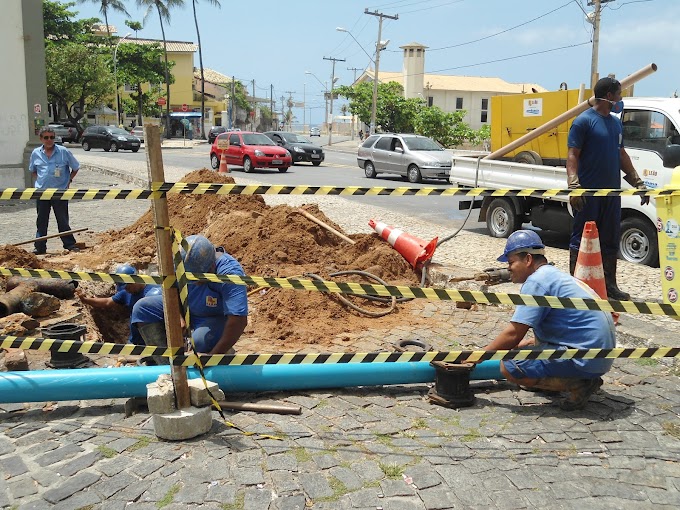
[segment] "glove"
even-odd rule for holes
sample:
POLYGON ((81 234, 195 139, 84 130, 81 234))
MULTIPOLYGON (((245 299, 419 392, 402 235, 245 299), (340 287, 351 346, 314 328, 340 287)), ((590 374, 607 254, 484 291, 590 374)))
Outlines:
MULTIPOLYGON (((585 196, 569 196, 569 202, 573 210, 578 212, 582 210, 585 206, 585 196)), ((568 189, 572 190, 580 188, 580 184, 579 180, 578 175, 568 175, 568 189)))
MULTIPOLYGON (((642 180, 636 172, 631 173, 633 174, 624 174, 624 180, 633 187, 642 190, 646 190, 647 188, 642 180)), ((650 197, 647 195, 643 195, 641 198, 641 205, 647 205, 650 201, 650 197)))

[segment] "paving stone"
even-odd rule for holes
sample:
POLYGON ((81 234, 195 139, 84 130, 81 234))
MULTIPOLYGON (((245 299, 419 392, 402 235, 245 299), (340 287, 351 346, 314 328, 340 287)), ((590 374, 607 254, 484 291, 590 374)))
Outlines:
POLYGON ((103 496, 104 499, 108 499, 131 484, 138 482, 138 479, 134 476, 126 472, 120 472, 112 477, 102 480, 93 486, 92 489, 96 491, 103 496))
POLYGON ((162 500, 166 495, 175 485, 179 485, 179 478, 175 476, 165 477, 153 480, 153 481, 147 490, 140 496, 139 501, 143 503, 146 502, 157 502, 162 500))
POLYGON ((380 480, 384 478, 384 474, 377 463, 369 460, 365 460, 367 461, 360 462, 350 468, 360 477, 367 482, 371 482, 375 481, 380 480))
POLYGON ((35 459, 35 462, 40 466, 45 467, 74 456, 84 451, 82 447, 72 444, 67 444, 69 445, 62 446, 35 459))
POLYGON ((103 457, 99 451, 94 451, 80 456, 65 463, 55 469, 58 474, 62 476, 71 476, 91 466, 103 457))
POLYGON ((276 455, 270 455, 266 457, 267 470, 269 471, 286 469, 284 470, 294 471, 294 472, 298 470, 298 464, 296 459, 293 455, 287 454, 280 454, 276 455))
POLYGON ((317 465, 322 470, 331 468, 339 465, 339 461, 334 455, 328 454, 322 455, 316 455, 312 458, 317 465))
MULTIPOLYGON (((54 506, 50 504, 43 500, 33 500, 28 502, 19 504, 18 510, 46 510, 54 508, 54 506)), ((9 504, 5 505, 9 508, 9 504)))
POLYGON ((137 461, 131 462, 130 459, 123 456, 116 456, 115 458, 102 460, 98 462, 95 468, 103 474, 109 477, 113 477, 124 470, 129 468, 136 464, 137 461))
POLYGON ((398 497, 392 498, 386 501, 383 507, 386 510, 425 510, 425 505, 419 498, 414 496, 415 497, 398 497))
POLYGON ((269 489, 249 488, 245 491, 244 505, 243 510, 261 510, 268 509, 272 498, 272 493, 269 489))
POLYGON ((206 500, 208 490, 208 484, 201 484, 191 483, 190 481, 183 479, 181 489, 174 495, 173 502, 177 504, 187 505, 194 504, 199 504, 206 500))
POLYGON ((114 495, 115 499, 119 499, 125 501, 137 501, 143 493, 147 491, 151 484, 153 480, 139 480, 124 488, 118 492, 114 495))
POLYGON ((302 491, 302 487, 299 483, 297 476, 287 471, 273 471, 269 473, 271 477, 274 488, 279 495, 284 494, 290 494, 300 492, 302 491))
POLYGON ((23 498, 38 493, 38 489, 37 484, 32 478, 28 477, 22 477, 24 478, 12 480, 7 484, 12 495, 14 499, 23 498))
POLYGON ((499 491, 488 495, 494 506, 501 510, 514 510, 523 509, 528 507, 527 501, 515 490, 507 490, 503 491, 499 491))
POLYGON ((432 466, 427 463, 420 463, 420 464, 413 466, 406 467, 405 474, 412 479, 413 483, 418 490, 421 490, 437 486, 442 484, 443 480, 440 475, 436 472, 432 466))
POLYGON ((114 450, 119 453, 121 453, 131 446, 137 444, 140 439, 123 437, 124 438, 119 438, 112 441, 106 444, 106 447, 114 450))
POLYGON ((531 471, 527 470, 521 470, 508 472, 506 475, 517 488, 521 490, 528 489, 540 489, 545 483, 534 473, 535 467, 531 471))
POLYGON ((609 481, 606 483, 592 484, 588 491, 590 495, 595 497, 610 496, 624 500, 645 501, 648 497, 642 488, 621 483, 614 481, 609 481))
POLYGON ((52 510, 77 510, 91 508, 102 501, 98 494, 92 491, 83 491, 64 500, 52 507, 52 510))
POLYGON ((21 475, 28 472, 28 468, 20 456, 12 456, 1 459, 0 460, 0 465, 2 470, 5 474, 5 479, 7 479, 21 475))
POLYGON ((649 499, 653 504, 660 505, 668 505, 676 508, 680 508, 680 493, 676 490, 666 490, 648 487, 644 489, 649 499))
POLYGON ((205 501, 214 501, 224 505, 234 505, 237 490, 236 486, 216 483, 217 484, 209 484, 205 501))
POLYGON ((333 495, 333 490, 330 486, 328 481, 324 475, 320 473, 299 473, 299 479, 300 483, 304 489, 306 494, 313 500, 333 495))
POLYGON ((165 464, 165 462, 161 460, 155 459, 147 459, 143 462, 136 463, 127 470, 141 478, 146 478, 146 477, 162 468, 165 464))
POLYGON ((306 510, 306 498, 302 495, 293 495, 289 496, 286 496, 275 499, 270 506, 270 510, 306 510))
POLYGON ((43 494, 43 498, 50 503, 57 503, 69 497, 94 484, 100 479, 101 475, 93 472, 81 472, 72 477, 69 478, 60 485, 54 488, 50 488, 43 494))
POLYGON ((382 506, 383 500, 378 495, 383 496, 379 488, 367 488, 353 492, 348 495, 351 502, 352 507, 359 508, 370 508, 374 509, 377 507, 382 506))
POLYGON ((238 480, 240 485, 256 485, 261 483, 265 483, 263 472, 259 467, 231 467, 231 476, 233 480, 238 480))
POLYGON ((419 491, 418 494, 428 510, 441 510, 459 508, 461 507, 461 502, 454 496, 453 492, 440 487, 435 487, 419 491))

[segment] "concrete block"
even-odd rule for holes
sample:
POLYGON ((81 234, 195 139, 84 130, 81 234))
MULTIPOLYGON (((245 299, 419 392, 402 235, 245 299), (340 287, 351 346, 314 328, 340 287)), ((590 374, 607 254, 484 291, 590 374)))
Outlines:
MULTIPOLYGON (((190 393, 190 400, 192 405, 196 407, 203 407, 211 405, 211 400, 203 380, 198 378, 188 380, 188 384, 190 393)), ((208 389, 209 389, 213 396, 217 401, 224 400, 225 397, 223 391, 219 389, 218 384, 210 381, 206 381, 208 389)))
POLYGON ((153 414, 154 431, 158 438, 168 440, 186 440, 206 433, 212 428, 212 411, 210 407, 195 408, 194 406, 165 414, 153 414))
POLYGON ((175 400, 174 389, 172 381, 167 374, 163 374, 153 383, 147 384, 147 406, 151 414, 162 414, 171 413, 176 409, 175 400))

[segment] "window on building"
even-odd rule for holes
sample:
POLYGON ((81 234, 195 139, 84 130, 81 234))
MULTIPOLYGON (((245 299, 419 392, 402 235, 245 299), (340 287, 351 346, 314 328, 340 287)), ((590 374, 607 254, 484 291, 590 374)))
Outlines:
POLYGON ((485 124, 488 120, 488 102, 489 102, 488 98, 483 98, 481 101, 481 108, 480 121, 485 124))
POLYGON ((433 106, 433 97, 431 96, 430 95, 427 99, 428 108, 433 106))
POLYGON ((136 84, 133 84, 125 83, 124 87, 124 91, 127 92, 136 92, 137 88, 136 84))
POLYGON ((456 110, 460 110, 463 109, 463 98, 461 97, 457 97, 456 100, 456 110))

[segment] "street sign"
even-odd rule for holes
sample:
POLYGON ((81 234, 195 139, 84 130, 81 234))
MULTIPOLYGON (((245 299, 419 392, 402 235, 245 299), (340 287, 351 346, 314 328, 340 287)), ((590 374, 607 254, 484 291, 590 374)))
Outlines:
POLYGON ((41 104, 37 103, 39 104, 34 104, 34 108, 33 106, 34 112, 36 114, 40 114, 42 109, 41 106, 41 104))
POLYGON ((159 99, 158 97, 157 104, 161 106, 167 105, 166 104, 166 99, 164 97, 160 97, 159 99))
POLYGON ((217 148, 222 149, 224 150, 229 149, 229 138, 225 136, 226 137, 218 137, 217 140, 217 148))
POLYGON ((181 109, 183 112, 187 112, 188 110, 188 106, 187 104, 183 104, 181 108, 181 109))

